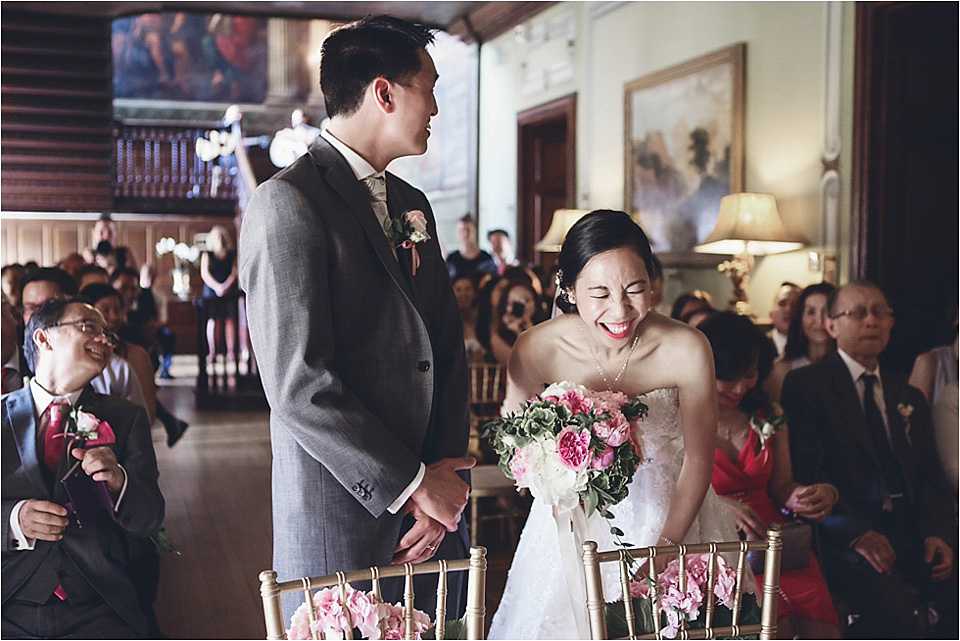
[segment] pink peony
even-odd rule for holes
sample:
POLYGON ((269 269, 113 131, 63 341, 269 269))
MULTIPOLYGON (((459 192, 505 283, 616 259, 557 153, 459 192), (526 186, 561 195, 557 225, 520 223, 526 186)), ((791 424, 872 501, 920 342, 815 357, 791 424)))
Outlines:
POLYGON ((599 408, 601 411, 614 410, 619 410, 628 402, 629 398, 624 394, 620 392, 608 391, 596 391, 590 393, 590 397, 594 400, 595 407, 599 408))
POLYGON ((631 432, 630 424, 619 410, 609 410, 609 418, 595 422, 592 429, 594 434, 608 445, 614 447, 620 446, 630 438, 631 432))
POLYGON ((593 401, 584 395, 582 391, 578 389, 575 389, 565 392, 562 397, 555 402, 569 409, 574 414, 583 414, 588 413, 593 409, 594 405, 593 401))
POLYGON ((574 427, 565 427, 559 434, 557 440, 557 449, 562 465, 572 470, 583 470, 587 465, 590 458, 589 446, 590 440, 590 433, 574 427))
POLYGON ((590 467, 593 469, 602 470, 609 466, 614 461, 615 452, 613 448, 607 445, 600 453, 594 452, 591 458, 590 467))

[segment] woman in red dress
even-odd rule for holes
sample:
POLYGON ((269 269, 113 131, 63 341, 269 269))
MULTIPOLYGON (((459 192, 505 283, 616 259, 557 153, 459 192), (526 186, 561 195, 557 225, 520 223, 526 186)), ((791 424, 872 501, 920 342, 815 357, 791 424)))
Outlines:
MULTIPOLYGON (((837 499, 837 490, 829 484, 800 485, 793 480, 786 424, 780 408, 772 403, 762 388, 762 383, 771 370, 776 349, 749 319, 724 311, 704 321, 698 328, 707 335, 712 347, 716 370, 719 417, 712 486, 748 540, 764 539, 768 523, 785 523, 784 513, 812 521, 820 521, 828 515, 837 499)), ((809 566, 781 572, 777 638, 840 638, 837 614, 815 555, 811 550, 809 566)))

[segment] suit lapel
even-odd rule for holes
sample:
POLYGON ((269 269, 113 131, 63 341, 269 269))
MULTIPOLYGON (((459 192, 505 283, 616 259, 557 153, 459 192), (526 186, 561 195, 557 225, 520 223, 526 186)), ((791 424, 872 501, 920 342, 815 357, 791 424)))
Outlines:
POLYGON ((884 373, 884 396, 893 454, 900 468, 907 491, 912 494, 912 480, 915 475, 916 464, 913 445, 906 436, 904 421, 897 406, 903 390, 902 383, 892 376, 884 373))
POLYGON ((52 496, 42 469, 43 464, 38 458, 37 430, 38 426, 32 395, 28 385, 20 390, 9 395, 5 400, 8 404, 8 419, 14 434, 20 460, 26 475, 37 496, 42 497, 49 500, 52 496))
POLYGON ((416 307, 414 294, 403 274, 369 201, 369 195, 363 186, 356 178, 345 159, 325 140, 321 136, 311 148, 310 152, 323 177, 327 182, 347 204, 351 212, 355 215, 384 267, 409 300, 416 307))

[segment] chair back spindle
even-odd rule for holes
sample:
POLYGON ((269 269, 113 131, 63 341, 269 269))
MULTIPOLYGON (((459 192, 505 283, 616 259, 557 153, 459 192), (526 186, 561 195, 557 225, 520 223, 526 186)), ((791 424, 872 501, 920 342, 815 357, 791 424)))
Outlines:
POLYGON ((650 589, 646 598, 657 629, 650 633, 638 634, 635 624, 636 615, 632 602, 630 588, 631 572, 630 559, 646 559, 648 563, 647 573, 652 586, 659 586, 655 560, 658 555, 669 555, 678 557, 677 579, 679 591, 685 594, 688 581, 694 580, 687 565, 687 557, 694 555, 707 555, 703 629, 690 629, 686 621, 681 623, 677 638, 710 638, 758 634, 762 640, 776 638, 777 605, 782 544, 779 525, 772 525, 768 531, 766 541, 733 541, 675 545, 603 552, 598 552, 596 542, 588 541, 583 544, 583 559, 587 597, 587 609, 592 639, 608 639, 601 567, 603 563, 617 562, 619 568, 627 630, 628 639, 661 639, 660 620, 660 589, 650 589), (746 552, 752 550, 765 550, 765 559, 759 624, 741 624, 746 575, 746 552), (716 584, 720 575, 717 556, 722 553, 736 554, 730 625, 714 627, 715 615, 716 584))
MULTIPOLYGON (((347 584, 371 580, 371 595, 382 603, 381 579, 404 577, 403 612, 403 635, 407 640, 416 636, 414 576, 421 574, 438 574, 436 638, 443 639, 446 633, 445 623, 447 614, 446 603, 449 590, 448 571, 467 571, 466 639, 484 639, 486 551, 483 547, 472 547, 469 559, 431 561, 426 563, 376 567, 350 572, 343 572, 317 577, 307 577, 278 583, 276 571, 266 570, 259 574, 267 639, 287 639, 281 600, 282 594, 303 591, 311 639, 319 639, 320 631, 315 629, 316 618, 312 591, 316 589, 336 587, 343 612, 350 628, 345 633, 346 639, 352 639, 353 621, 348 607, 347 584)), ((381 637, 386 636, 381 620, 381 637)))

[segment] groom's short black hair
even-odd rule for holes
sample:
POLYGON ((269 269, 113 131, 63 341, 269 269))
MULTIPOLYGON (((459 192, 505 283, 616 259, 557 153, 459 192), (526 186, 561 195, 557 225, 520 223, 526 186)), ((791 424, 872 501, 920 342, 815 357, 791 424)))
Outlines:
POLYGON ((320 69, 320 83, 325 102, 328 117, 353 114, 361 107, 365 89, 378 76, 394 82, 402 82, 419 72, 421 67, 419 52, 434 41, 434 34, 426 28, 391 16, 375 16, 345 25, 328 36, 322 45, 320 69))

